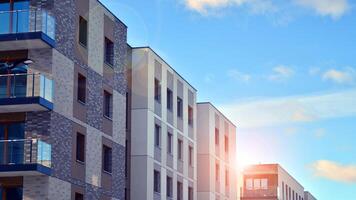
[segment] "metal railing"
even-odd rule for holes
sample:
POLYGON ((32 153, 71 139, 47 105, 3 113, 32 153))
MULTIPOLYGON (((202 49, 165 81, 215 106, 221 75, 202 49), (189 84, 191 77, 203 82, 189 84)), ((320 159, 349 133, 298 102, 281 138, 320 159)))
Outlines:
POLYGON ((55 39, 55 21, 54 17, 50 15, 47 11, 43 10, 16 10, 12 11, 0 11, 0 34, 24 33, 29 32, 42 32, 49 36, 50 38, 55 39))
POLYGON ((51 168, 51 145, 38 139, 21 139, 17 140, 0 140, 0 165, 5 165, 26 164, 40 164, 47 167, 51 168))
POLYGON ((53 98, 53 80, 50 79, 41 74, 7 74, 3 75, 0 75, 0 98, 7 98, 30 97, 41 97, 51 102, 52 102, 53 98))

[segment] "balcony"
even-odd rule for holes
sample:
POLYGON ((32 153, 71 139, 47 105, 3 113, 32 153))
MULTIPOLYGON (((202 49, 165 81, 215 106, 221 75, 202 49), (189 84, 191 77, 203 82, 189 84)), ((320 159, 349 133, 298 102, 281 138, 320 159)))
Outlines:
POLYGON ((0 177, 20 176, 37 175, 51 175, 51 145, 38 139, 31 139, 29 140, 0 140, 0 177))
POLYGON ((252 189, 246 189, 246 187, 243 191, 242 189, 243 193, 241 195, 241 199, 276 199, 277 197, 277 190, 278 190, 276 186, 272 186, 262 189, 263 188, 257 189, 250 188, 252 189))
POLYGON ((26 49, 52 48, 55 47, 55 21, 53 17, 43 10, 17 10, 13 11, 0 11, 0 51, 22 50, 26 49))
POLYGON ((0 75, 0 113, 26 112, 37 111, 44 111, 53 110, 53 105, 52 101, 53 95, 53 81, 41 74, 8 74, 4 75, 0 75))

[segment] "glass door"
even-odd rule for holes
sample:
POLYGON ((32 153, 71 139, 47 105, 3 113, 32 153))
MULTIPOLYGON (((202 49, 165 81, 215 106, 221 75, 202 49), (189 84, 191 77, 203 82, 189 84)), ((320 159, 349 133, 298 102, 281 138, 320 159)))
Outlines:
POLYGON ((0 200, 22 200, 23 192, 23 188, 21 187, 0 187, 0 192, 1 198, 0 200))
POLYGON ((0 0, 0 20, 2 23, 0 27, 0 34, 5 34, 23 32, 28 32, 29 28, 29 1, 27 0, 0 0))
POLYGON ((0 158, 1 164, 7 165, 10 164, 20 164, 24 163, 24 123, 10 123, 6 124, 2 123, 4 124, 0 124, 0 158))

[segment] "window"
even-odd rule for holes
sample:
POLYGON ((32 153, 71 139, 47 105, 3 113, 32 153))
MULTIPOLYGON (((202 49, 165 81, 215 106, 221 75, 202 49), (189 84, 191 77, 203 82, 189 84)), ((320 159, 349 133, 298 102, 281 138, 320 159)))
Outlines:
POLYGON ((173 196, 173 179, 171 177, 167 176, 167 183, 166 187, 168 188, 166 188, 167 192, 167 197, 172 198, 173 196))
POLYGON ((267 190, 268 188, 268 179, 261 179, 261 189, 267 190))
POLYGON ((172 90, 171 90, 167 88, 167 109, 171 111, 173 110, 173 94, 172 90))
POLYGON ((215 143, 218 147, 219 143, 219 129, 215 128, 215 143))
POLYGON ((84 200, 84 195, 79 193, 75 193, 75 200, 84 200))
POLYGON ((253 188, 253 180, 251 179, 246 179, 246 184, 245 182, 246 186, 247 191, 248 190, 252 190, 253 188))
POLYGON ((161 84, 159 80, 157 79, 155 79, 154 86, 154 94, 155 100, 159 103, 161 103, 161 84))
POLYGON ((111 65, 109 66, 113 66, 114 62, 114 43, 109 39, 105 37, 105 53, 104 51, 105 59, 105 63, 111 65))
POLYGON ((172 149, 173 143, 172 144, 173 141, 173 137, 172 133, 168 132, 167 139, 167 153, 172 154, 173 152, 173 147, 172 149))
POLYGON ((188 200, 193 200, 194 196, 193 195, 193 189, 194 188, 190 187, 188 189, 188 200))
POLYGON ((111 173, 112 171, 112 150, 111 148, 104 145, 103 146, 103 169, 106 173, 107 172, 111 173))
POLYGON ((230 171, 226 170, 225 175, 225 184, 228 188, 229 184, 229 172, 230 171))
POLYGON ((282 182, 282 199, 285 200, 285 189, 284 182, 282 182))
POLYGON ((87 47, 87 42, 88 24, 86 20, 82 17, 80 15, 79 20, 79 42, 82 46, 87 47))
POLYGON ((184 117, 183 116, 183 100, 181 98, 177 97, 177 116, 180 118, 184 117))
POLYGON ((77 85, 78 83, 77 90, 77 97, 78 101, 83 102, 81 103, 86 103, 86 77, 80 74, 78 74, 78 80, 77 85))
POLYGON ((193 166, 193 158, 194 160, 193 155, 193 147, 189 146, 189 165, 192 166, 193 166))
POLYGON ((182 183, 178 181, 177 184, 177 200, 183 200, 183 184, 182 183))
POLYGON ((154 171, 154 192, 159 193, 160 193, 160 172, 155 170, 154 171))
POLYGON ((220 176, 220 169, 219 164, 216 164, 215 169, 215 177, 217 182, 219 182, 220 178, 219 174, 220 176))
POLYGON ((261 180, 259 179, 254 179, 254 190, 258 190, 261 189, 261 180))
POLYGON ((104 116, 105 116, 111 119, 112 117, 112 94, 104 90, 104 116))
POLYGON ((179 139, 178 140, 178 158, 179 160, 183 160, 183 141, 179 139))
POLYGON ((83 134, 79 133, 77 133, 76 138, 76 160, 81 162, 85 162, 85 136, 83 134))
POLYGON ((161 132, 160 134, 161 130, 161 127, 159 125, 155 124, 155 145, 156 147, 160 147, 160 136, 161 132))
POLYGON ((194 115, 193 108, 190 106, 188 106, 188 123, 190 126, 194 126, 193 125, 194 120, 193 122, 194 115))
POLYGON ((229 141, 228 136, 225 136, 225 153, 228 154, 229 148, 229 141))

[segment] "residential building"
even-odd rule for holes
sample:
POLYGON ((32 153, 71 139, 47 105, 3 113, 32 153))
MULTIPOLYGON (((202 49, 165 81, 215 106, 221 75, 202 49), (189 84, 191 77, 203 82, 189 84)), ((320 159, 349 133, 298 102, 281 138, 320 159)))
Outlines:
POLYGON ((246 168, 243 172, 243 186, 241 189, 241 200, 300 200, 304 200, 304 187, 297 181, 285 170, 281 166, 277 164, 261 164, 257 165, 253 165, 246 168))
POLYGON ((1 0, 0 5, 0 198, 6 200, 71 199, 75 200, 88 199, 93 200, 124 199, 125 193, 125 123, 127 83, 126 79, 127 27, 97 0, 55 0, 51 1, 29 0, 1 0))
POLYGON ((197 108, 197 170, 197 178, 197 194, 198 200, 214 200, 218 199, 227 200, 237 200, 237 190, 236 157, 236 126, 228 119, 215 107, 210 103, 198 103, 197 108))
POLYGON ((306 191, 304 193, 304 200, 317 200, 310 192, 306 191))
POLYGON ((196 90, 185 80, 167 63, 149 47, 140 47, 138 48, 132 48, 131 77, 131 135, 129 140, 130 152, 130 193, 131 199, 138 200, 170 199, 181 200, 196 200, 196 165, 197 167, 196 154, 197 149, 196 142, 196 90))

